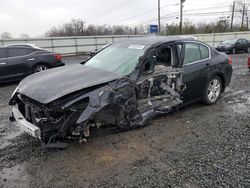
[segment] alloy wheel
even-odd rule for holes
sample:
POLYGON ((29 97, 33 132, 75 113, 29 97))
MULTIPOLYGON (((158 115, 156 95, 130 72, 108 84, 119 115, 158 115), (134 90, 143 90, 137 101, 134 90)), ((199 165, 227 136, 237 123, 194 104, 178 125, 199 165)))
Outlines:
POLYGON ((219 80, 217 79, 213 79, 209 84, 208 89, 208 93, 207 91, 209 101, 211 101, 213 103, 217 100, 220 94, 221 88, 221 84, 219 80))
POLYGON ((39 65, 35 68, 34 73, 36 73, 41 72, 46 70, 49 68, 45 65, 39 65))
POLYGON ((234 47, 232 53, 235 54, 236 54, 236 49, 234 47))

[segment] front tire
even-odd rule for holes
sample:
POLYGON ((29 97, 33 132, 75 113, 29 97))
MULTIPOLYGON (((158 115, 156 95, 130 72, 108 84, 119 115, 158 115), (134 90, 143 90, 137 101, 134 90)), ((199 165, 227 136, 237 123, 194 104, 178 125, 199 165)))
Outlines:
POLYGON ((33 69, 33 73, 36 73, 44 71, 48 69, 49 67, 47 65, 41 64, 39 65, 38 65, 33 69))
POLYGON ((204 90, 202 98, 204 103, 207 104, 212 105, 210 104, 215 104, 217 101, 221 93, 222 87, 222 83, 221 79, 217 76, 212 77, 209 81, 208 81, 204 90))

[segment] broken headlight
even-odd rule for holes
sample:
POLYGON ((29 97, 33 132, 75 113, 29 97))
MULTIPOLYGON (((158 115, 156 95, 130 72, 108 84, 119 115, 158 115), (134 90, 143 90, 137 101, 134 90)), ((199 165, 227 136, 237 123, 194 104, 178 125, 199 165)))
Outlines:
POLYGON ((35 110, 32 114, 33 119, 36 124, 40 123, 42 119, 41 114, 40 112, 36 111, 35 110))

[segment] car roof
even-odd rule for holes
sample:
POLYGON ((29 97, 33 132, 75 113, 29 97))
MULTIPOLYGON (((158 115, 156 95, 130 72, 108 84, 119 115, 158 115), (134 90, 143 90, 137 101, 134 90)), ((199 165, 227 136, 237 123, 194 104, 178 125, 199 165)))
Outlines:
POLYGON ((185 40, 192 41, 196 41, 196 38, 192 37, 174 36, 154 36, 152 37, 148 37, 132 38, 120 41, 119 43, 118 41, 118 45, 144 45, 148 47, 152 46, 153 45, 158 45, 165 43, 181 41, 187 41, 185 40))
POLYGON ((19 43, 21 44, 10 44, 2 46, 0 46, 0 48, 12 48, 12 47, 16 48, 14 47, 19 48, 29 48, 41 50, 43 49, 36 46, 33 44, 23 43, 25 44, 19 43))

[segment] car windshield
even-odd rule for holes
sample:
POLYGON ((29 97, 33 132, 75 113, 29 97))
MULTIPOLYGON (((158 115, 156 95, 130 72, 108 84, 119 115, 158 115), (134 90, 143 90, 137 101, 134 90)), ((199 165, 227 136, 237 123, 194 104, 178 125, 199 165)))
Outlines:
POLYGON ((231 40, 227 40, 221 43, 224 44, 235 44, 237 40, 238 39, 233 39, 231 40))
POLYGON ((131 45, 125 46, 113 45, 111 46, 106 48, 85 63, 85 65, 100 69, 102 69, 110 72, 114 72, 123 75, 127 75, 131 73, 135 68, 139 61, 139 57, 143 55, 145 50, 145 46, 141 45, 131 45))

